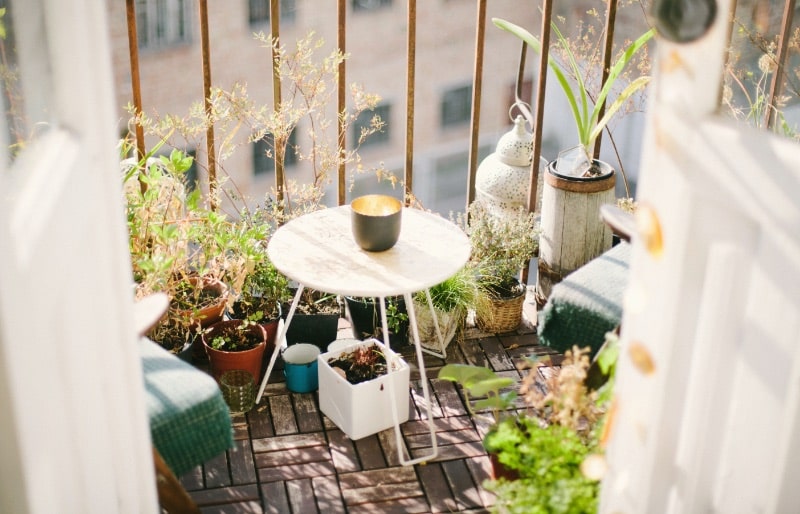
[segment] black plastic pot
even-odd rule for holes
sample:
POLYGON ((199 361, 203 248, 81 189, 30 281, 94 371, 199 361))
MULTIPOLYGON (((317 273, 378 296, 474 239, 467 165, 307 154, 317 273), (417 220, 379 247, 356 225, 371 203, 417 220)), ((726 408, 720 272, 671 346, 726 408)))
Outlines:
MULTIPOLYGON (((380 309, 375 298, 345 297, 355 339, 363 340, 374 336, 383 341, 380 315, 380 309)), ((407 319, 407 311, 404 298, 400 296, 386 299, 387 303, 394 302, 399 313, 406 315, 406 319, 400 322, 399 329, 394 333, 390 328, 389 343, 393 349, 407 344, 409 323, 407 319)))
POLYGON ((339 314, 305 314, 296 312, 293 317, 291 322, 288 327, 286 338, 289 345, 297 343, 309 343, 318 347, 326 353, 328 345, 336 339, 338 330, 339 314))

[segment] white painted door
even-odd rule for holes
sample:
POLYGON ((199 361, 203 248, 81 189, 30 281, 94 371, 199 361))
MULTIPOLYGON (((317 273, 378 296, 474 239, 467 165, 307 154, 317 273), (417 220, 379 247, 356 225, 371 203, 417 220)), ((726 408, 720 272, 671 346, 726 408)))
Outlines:
POLYGON ((608 450, 609 473, 602 486, 601 513, 800 513, 800 489, 794 483, 800 468, 800 146, 764 132, 735 126, 715 116, 731 1, 723 0, 713 29, 701 40, 684 46, 657 41, 656 71, 637 199, 652 216, 641 216, 640 234, 634 239, 630 282, 625 301, 614 423, 608 450), (662 244, 658 244, 655 227, 659 227, 662 244))
MULTIPOLYGON (((5 116, 0 131, 5 139, 0 147, 0 342, 0 513, 137 513, 158 512, 140 363, 132 313, 133 301, 119 179, 108 34, 104 2, 84 0, 16 0, 11 3, 11 17, 2 20, 16 37, 16 57, 20 98, 4 97, 3 112, 15 107, 27 127, 21 134, 26 146, 14 160, 8 156, 11 141, 5 116)), ((8 40, 4 50, 14 51, 8 40)))

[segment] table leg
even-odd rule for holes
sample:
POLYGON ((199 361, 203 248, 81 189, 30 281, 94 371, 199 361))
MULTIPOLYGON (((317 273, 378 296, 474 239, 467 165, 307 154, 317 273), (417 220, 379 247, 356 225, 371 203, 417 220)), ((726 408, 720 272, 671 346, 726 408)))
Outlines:
MULTIPOLYGON (((415 313, 410 292, 404 295, 409 317, 409 326, 412 332, 418 364, 423 395, 427 408, 427 422, 431 439, 432 453, 410 460, 406 460, 403 451, 404 446, 402 441, 402 437, 395 405, 392 402, 392 409, 395 422, 395 435, 399 459, 402 465, 412 465, 434 459, 438 454, 438 448, 433 419, 432 405, 430 399, 430 394, 427 381, 427 376, 424 363, 415 313)), ((385 323, 385 311, 382 314, 385 323)))
POLYGON ((257 405, 261 399, 270 375, 275 364, 278 355, 280 351, 289 326, 292 320, 304 288, 303 284, 299 284, 297 291, 291 305, 285 321, 279 329, 274 344, 274 348, 268 366, 261 383, 255 402, 257 405))

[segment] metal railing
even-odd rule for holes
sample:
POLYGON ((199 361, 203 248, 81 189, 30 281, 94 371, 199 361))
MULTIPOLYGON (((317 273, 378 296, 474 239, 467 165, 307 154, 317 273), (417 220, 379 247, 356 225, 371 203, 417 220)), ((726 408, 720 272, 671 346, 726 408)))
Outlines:
MULTIPOLYGON (((533 139, 533 153, 528 200, 528 210, 536 211, 537 186, 542 145, 542 127, 546 86, 548 53, 552 15, 552 0, 542 0, 541 5, 529 4, 528 9, 541 9, 542 19, 539 37, 544 51, 539 54, 537 81, 532 108, 521 109, 532 129, 533 139)), ((471 115, 469 161, 467 184, 467 205, 475 199, 475 179, 478 163, 478 150, 487 0, 477 0, 477 14, 475 22, 475 42, 472 109, 471 115)), ((407 0, 406 113, 404 183, 405 193, 413 193, 414 133, 414 106, 416 49, 416 25, 417 17, 416 0, 407 0)), ((135 0, 126 0, 133 104, 137 112, 143 112, 138 57, 135 0)), ((207 0, 198 0, 199 7, 205 107, 211 109, 208 101, 211 88, 211 74, 207 0)), ((603 57, 603 83, 608 75, 612 55, 614 32, 617 14, 617 0, 608 0, 604 34, 603 57)), ((791 33, 795 0, 785 1, 775 60, 780 63, 786 62, 789 51, 788 44, 791 33)), ((215 199, 216 173, 214 131, 211 125, 206 132, 210 197, 215 199)), ((337 0, 337 44, 340 51, 346 52, 347 28, 347 0, 337 0)), ((778 66, 771 83, 766 101, 771 106, 782 93, 783 66, 778 66)), ((337 87, 337 105, 339 113, 345 109, 346 79, 346 60, 340 64, 337 87)), ((270 30, 273 38, 280 37, 280 1, 272 0, 270 4, 270 30)), ((522 106, 521 92, 526 56, 526 45, 522 43, 516 87, 516 102, 522 106)), ((281 159, 275 159, 275 174, 277 198, 280 202, 283 197, 284 167, 281 159)), ((338 169, 337 189, 339 206, 345 202, 345 163, 341 162, 338 169)), ((281 86, 277 71, 273 68, 273 101, 276 106, 281 102, 281 86)), ((142 127, 136 124, 135 130, 137 151, 140 157, 146 155, 142 127)), ((342 148, 346 147, 346 134, 344 120, 339 120, 338 139, 342 148)), ((770 128, 775 122, 774 109, 766 109, 764 126, 770 128)), ((595 158, 599 157, 601 138, 597 138, 594 149, 595 158)))

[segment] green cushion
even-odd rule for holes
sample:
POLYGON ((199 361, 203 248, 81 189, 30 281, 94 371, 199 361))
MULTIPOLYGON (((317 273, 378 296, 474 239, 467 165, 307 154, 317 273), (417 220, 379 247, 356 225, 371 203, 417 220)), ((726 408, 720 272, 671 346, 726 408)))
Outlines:
POLYGON ((590 346, 593 356, 604 342, 606 333, 616 328, 620 323, 622 315, 622 303, 624 290, 627 285, 630 253, 630 244, 621 242, 600 256, 594 259, 569 275, 561 282, 554 287, 545 305, 538 315, 538 334, 540 344, 549 346, 561 352, 571 349, 574 344, 580 347, 590 346))
POLYGON ((143 338, 140 344, 146 393, 146 406, 149 418, 153 444, 176 475, 181 475, 231 447, 233 443, 232 425, 229 411, 216 382, 212 377, 178 358, 151 341, 143 338))

